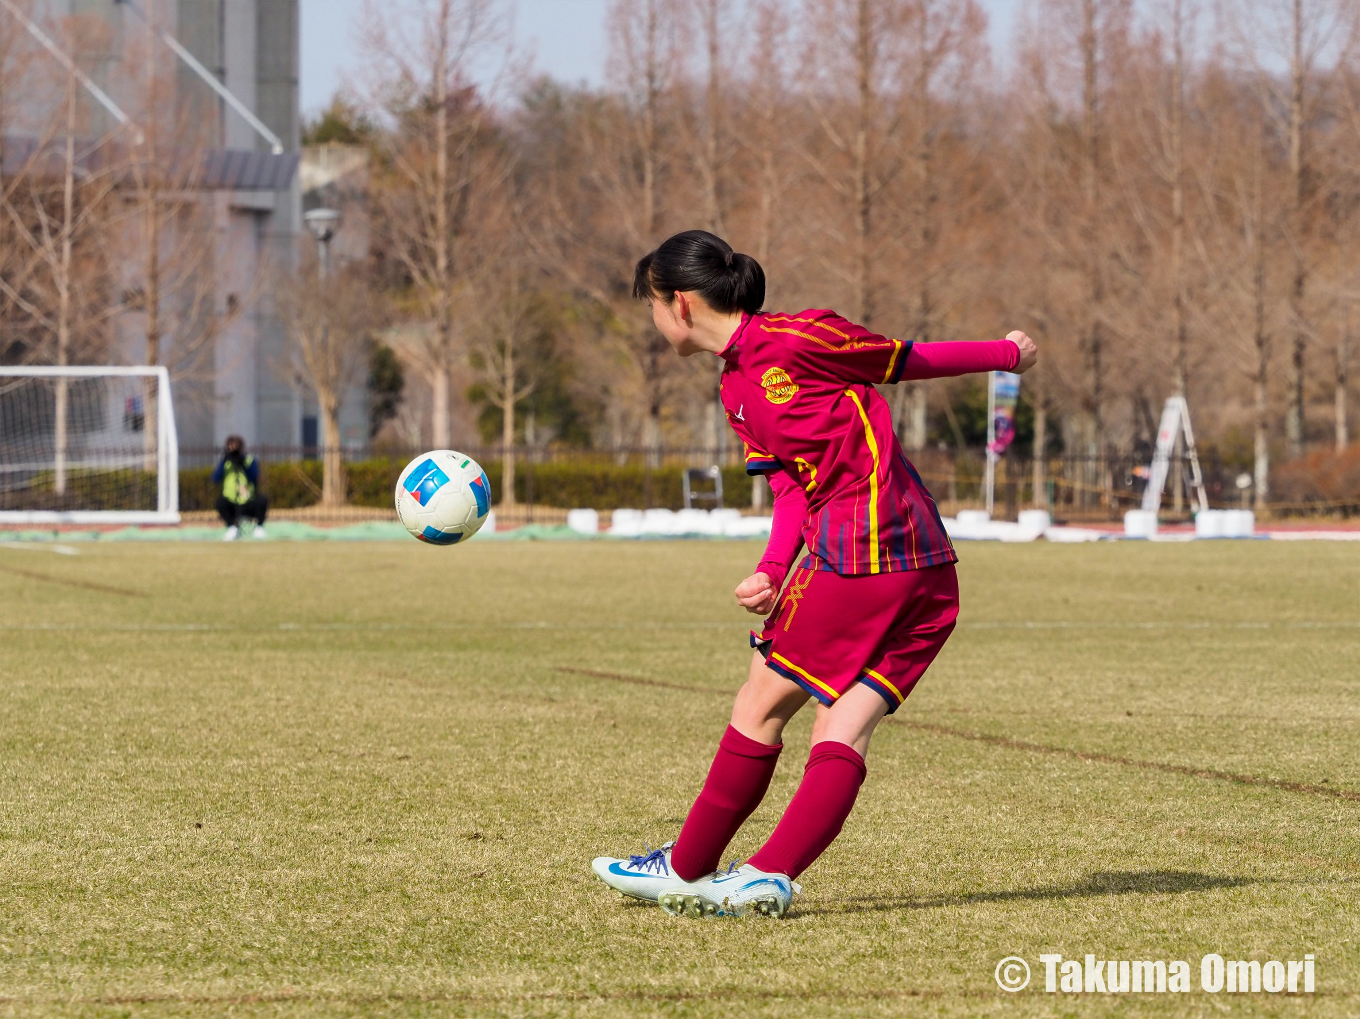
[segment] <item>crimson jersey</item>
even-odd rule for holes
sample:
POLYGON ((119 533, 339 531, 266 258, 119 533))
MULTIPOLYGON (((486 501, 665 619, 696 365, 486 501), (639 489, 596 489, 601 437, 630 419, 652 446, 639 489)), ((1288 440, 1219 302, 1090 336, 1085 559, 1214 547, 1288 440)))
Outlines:
POLYGON ((745 445, 747 473, 784 471, 806 492, 809 508, 802 535, 810 556, 805 566, 846 575, 875 574, 917 569, 958 561, 933 499, 896 441, 889 408, 873 386, 900 380, 912 342, 882 337, 822 309, 793 314, 769 313, 745 316, 721 356, 726 363, 721 382, 722 401, 730 424, 745 445))

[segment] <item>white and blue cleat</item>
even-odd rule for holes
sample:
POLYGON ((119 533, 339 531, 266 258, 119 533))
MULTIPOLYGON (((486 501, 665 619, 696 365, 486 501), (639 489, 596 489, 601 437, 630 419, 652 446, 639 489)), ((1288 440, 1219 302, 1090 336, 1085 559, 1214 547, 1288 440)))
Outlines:
POLYGON ((642 854, 635 854, 626 859, 606 857, 595 858, 592 863, 592 870, 599 879, 622 895, 650 902, 657 902, 661 892, 686 884, 672 872, 669 865, 672 843, 667 843, 655 851, 648 849, 642 854))
POLYGON ((786 914, 794 894, 801 891, 801 887, 784 874, 765 873, 748 864, 693 882, 682 882, 678 880, 663 890, 656 901, 668 915, 696 918, 719 916, 745 916, 753 914, 781 918, 786 914))

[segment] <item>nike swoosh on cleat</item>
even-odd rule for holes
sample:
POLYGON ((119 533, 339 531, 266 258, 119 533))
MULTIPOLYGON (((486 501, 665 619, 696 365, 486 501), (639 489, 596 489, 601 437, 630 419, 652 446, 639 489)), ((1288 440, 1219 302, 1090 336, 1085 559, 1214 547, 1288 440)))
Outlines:
POLYGON ((627 870, 619 863, 615 862, 608 867, 608 872, 615 875, 620 876, 639 878, 651 878, 663 880, 670 880, 663 875, 627 870))
POLYGON ((743 891, 763 885, 767 885, 772 888, 776 889, 783 890, 783 886, 777 882, 765 879, 758 879, 743 886, 740 890, 743 891))

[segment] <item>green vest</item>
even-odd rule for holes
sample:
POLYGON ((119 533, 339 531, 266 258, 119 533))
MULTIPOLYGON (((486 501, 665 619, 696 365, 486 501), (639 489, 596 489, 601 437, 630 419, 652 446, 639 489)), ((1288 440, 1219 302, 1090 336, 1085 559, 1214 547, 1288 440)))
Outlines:
POLYGON ((243 460, 242 466, 237 466, 231 459, 224 460, 223 495, 228 501, 237 505, 243 505, 249 501, 254 494, 254 489, 245 470, 255 461, 252 456, 247 455, 243 460))

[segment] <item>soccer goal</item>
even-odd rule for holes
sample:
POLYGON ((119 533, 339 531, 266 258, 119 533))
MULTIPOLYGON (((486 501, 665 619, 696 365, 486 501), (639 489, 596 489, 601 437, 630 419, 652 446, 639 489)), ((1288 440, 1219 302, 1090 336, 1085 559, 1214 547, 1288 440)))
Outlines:
POLYGON ((0 367, 0 523, 178 523, 178 444, 168 371, 163 367, 0 367))

